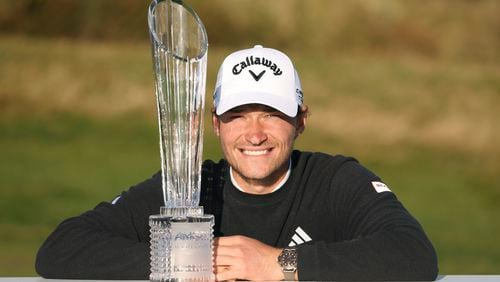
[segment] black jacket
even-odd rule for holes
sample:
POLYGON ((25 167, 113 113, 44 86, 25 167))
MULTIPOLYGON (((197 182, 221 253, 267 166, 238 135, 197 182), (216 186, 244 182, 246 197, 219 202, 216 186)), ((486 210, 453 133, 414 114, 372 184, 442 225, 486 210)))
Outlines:
MULTIPOLYGON (((292 172, 284 186, 271 194, 255 195, 243 193, 234 187, 229 179, 228 164, 223 160, 217 163, 205 160, 202 170, 201 204, 207 213, 215 215, 215 236, 236 235, 245 235, 277 247, 296 245, 298 250, 298 271, 300 280, 434 280, 437 275, 437 258, 433 247, 419 224, 408 212, 379 178, 352 159, 341 156, 330 156, 325 154, 294 151, 292 155, 292 172)), ((92 210, 62 222, 48 238, 39 250, 36 261, 36 270, 42 276, 48 278, 115 279, 149 279, 149 237, 148 216, 158 213, 162 203, 161 178, 159 172, 151 178, 129 189, 114 203, 102 203, 92 210)))

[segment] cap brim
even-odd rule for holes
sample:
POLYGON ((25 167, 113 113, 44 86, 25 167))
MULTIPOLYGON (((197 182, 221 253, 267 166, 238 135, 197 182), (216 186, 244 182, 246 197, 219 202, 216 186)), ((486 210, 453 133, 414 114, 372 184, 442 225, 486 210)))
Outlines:
POLYGON ((227 97, 222 100, 220 100, 216 109, 216 114, 220 115, 231 109, 242 105, 249 104, 262 104, 274 108, 290 117, 294 117, 297 115, 298 107, 297 102, 290 99, 284 99, 284 97, 269 93, 257 92, 240 92, 238 93, 233 93, 227 97))

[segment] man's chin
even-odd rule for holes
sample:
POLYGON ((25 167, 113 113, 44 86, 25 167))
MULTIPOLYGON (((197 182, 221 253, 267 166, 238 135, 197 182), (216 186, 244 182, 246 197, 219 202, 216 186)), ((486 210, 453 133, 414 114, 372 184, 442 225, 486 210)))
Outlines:
POLYGON ((239 174, 247 181, 257 182, 261 182, 269 178, 269 174, 265 173, 262 173, 262 171, 258 171, 252 170, 254 171, 245 171, 242 173, 239 174))

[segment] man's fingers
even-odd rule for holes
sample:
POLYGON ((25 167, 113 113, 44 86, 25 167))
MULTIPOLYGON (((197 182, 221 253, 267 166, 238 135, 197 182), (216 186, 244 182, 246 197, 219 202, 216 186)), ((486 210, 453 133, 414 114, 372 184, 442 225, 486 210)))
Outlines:
POLYGON ((219 266, 226 266, 243 265, 246 259, 243 254, 242 256, 242 251, 238 249, 237 250, 233 250, 233 248, 229 248, 219 247, 219 250, 214 251, 214 265, 219 266), (239 254, 237 255, 234 254, 239 254))
POLYGON ((237 269, 233 269, 232 267, 216 267, 214 272, 216 281, 221 281, 236 280, 241 275, 237 269))
POLYGON ((233 256, 237 255, 233 253, 234 247, 218 245, 219 246, 214 246, 214 249, 215 255, 229 255, 233 256))
POLYGON ((244 254, 244 250, 240 249, 242 248, 227 246, 215 246, 214 249, 214 255, 215 257, 220 256, 229 256, 235 258, 240 258, 245 256, 244 254))
POLYGON ((229 256, 215 256, 214 261, 215 266, 229 266, 233 265, 236 261, 237 260, 233 257, 229 256))
POLYGON ((214 246, 228 246, 241 245, 245 238, 244 236, 234 235, 236 236, 230 236, 218 237, 214 238, 214 246))
POLYGON ((217 273, 221 273, 229 270, 230 267, 228 266, 215 266, 214 268, 214 272, 217 273))
POLYGON ((223 273, 216 273, 215 276, 215 280, 218 281, 233 281, 237 279, 235 274, 229 272, 225 272, 223 273))

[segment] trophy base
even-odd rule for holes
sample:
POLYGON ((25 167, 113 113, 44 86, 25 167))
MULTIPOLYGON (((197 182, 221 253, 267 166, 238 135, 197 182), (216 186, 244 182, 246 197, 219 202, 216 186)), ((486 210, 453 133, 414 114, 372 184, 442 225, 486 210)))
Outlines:
POLYGON ((168 208, 162 207, 160 215, 151 215, 149 219, 149 224, 151 228, 151 268, 150 281, 214 281, 215 279, 213 272, 213 231, 214 219, 213 215, 203 215, 203 207, 175 208, 168 208))

